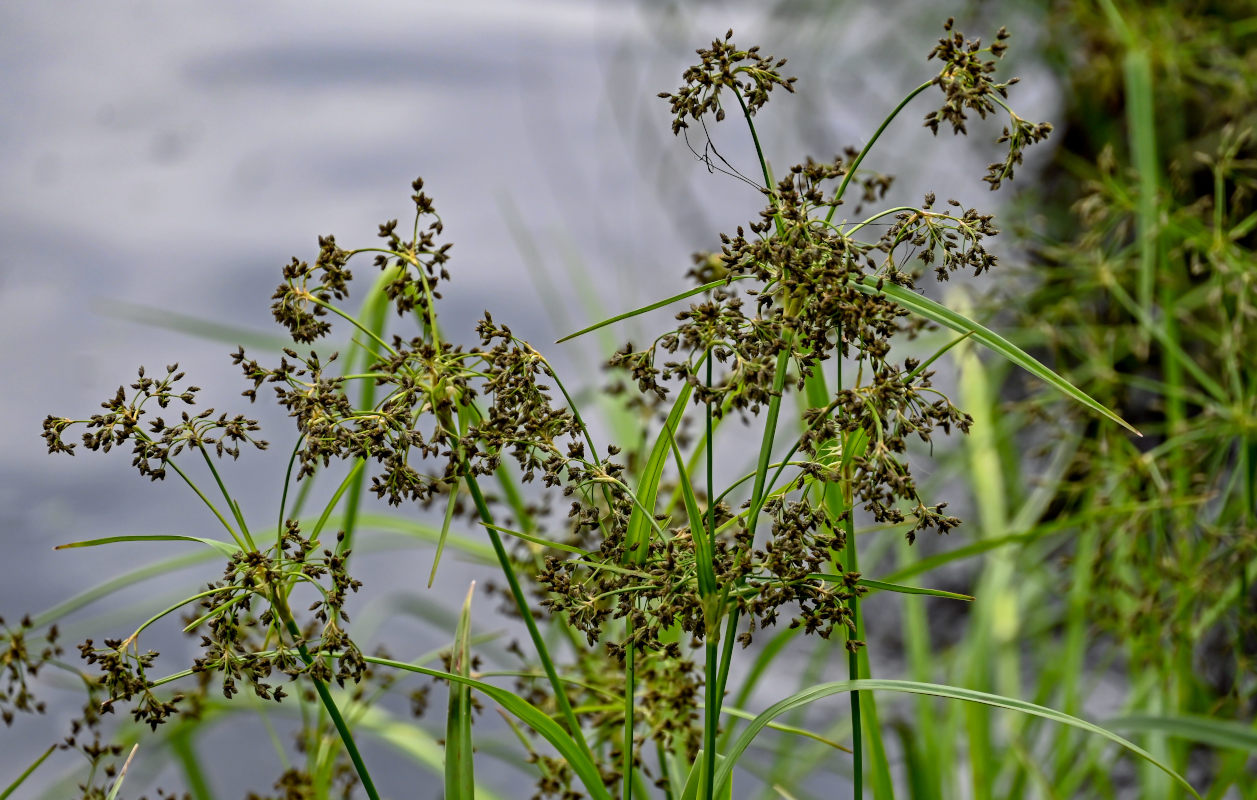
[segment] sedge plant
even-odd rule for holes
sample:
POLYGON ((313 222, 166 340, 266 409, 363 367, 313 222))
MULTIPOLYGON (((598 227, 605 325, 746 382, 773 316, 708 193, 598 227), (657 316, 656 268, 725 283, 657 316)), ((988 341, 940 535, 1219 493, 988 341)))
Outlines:
MULTIPOLYGON (((406 674, 429 676, 450 687, 438 756, 430 758, 452 800, 492 791, 475 773, 486 742, 472 723, 482 700, 500 709, 542 797, 731 799, 735 768, 756 774, 750 748, 764 728, 820 743, 856 796, 893 797, 900 780, 892 767, 876 697, 880 692, 933 696, 1046 720, 1105 739, 1153 765, 1194 795, 1180 774, 1111 730, 1020 698, 954 685, 873 677, 864 608, 881 591, 967 602, 970 596, 862 574, 857 521, 901 532, 908 544, 925 532, 946 533, 962 523, 919 487, 908 464, 912 445, 975 423, 931 382, 935 361, 957 343, 984 346, 1115 428, 1136 430, 1004 337, 922 293, 926 272, 941 282, 962 269, 980 275, 995 267, 993 217, 954 201, 877 209, 891 181, 865 165, 881 134, 916 98, 937 87, 944 102, 924 118, 928 129, 964 133, 972 115, 1006 117, 1002 154, 984 178, 993 190, 1012 178, 1026 148, 1048 136, 1050 125, 1025 121, 1008 106, 1009 81, 994 78, 1009 35, 1002 29, 988 47, 954 30, 950 21, 931 55, 940 69, 898 104, 864 145, 825 162, 809 159, 773 177, 754 122, 771 97, 796 89, 781 60, 716 38, 667 99, 677 135, 733 118, 745 125, 758 157, 761 216, 721 238, 721 250, 696 259, 694 288, 584 328, 569 339, 656 308, 677 307, 676 325, 640 348, 628 343, 608 363, 652 428, 640 450, 598 441, 568 386, 543 354, 486 311, 473 344, 456 344, 438 317, 451 251, 432 198, 414 181, 412 221, 381 224, 376 245, 344 250, 334 236, 321 237, 314 264, 293 258, 272 298, 271 312, 293 341, 273 358, 235 351, 250 402, 272 395, 296 424, 274 514, 251 520, 231 490, 224 459, 267 446, 252 418, 202 409, 177 364, 122 387, 90 418, 47 417, 43 432, 51 453, 128 448, 142 476, 182 482, 223 530, 221 537, 129 536, 75 542, 78 547, 137 540, 194 542, 226 562, 221 579, 150 616, 129 637, 79 645, 87 670, 62 663, 50 613, 6 631, 4 713, 38 709, 29 679, 49 664, 72 671, 88 690, 87 706, 68 746, 82 751, 95 771, 80 785, 85 798, 118 791, 108 767, 122 750, 101 736, 100 712, 126 706, 135 722, 165 732, 197 800, 214 795, 185 738, 199 718, 229 701, 299 706, 302 763, 288 763, 275 787, 282 797, 379 796, 365 738, 415 741, 424 724, 381 724, 375 703, 406 674), (447 544, 492 570, 522 634, 485 670, 467 599, 444 652, 397 659, 355 638, 345 606, 363 586, 350 570, 368 528, 406 524, 415 509, 432 509, 442 524, 428 527, 434 574, 447 544), (793 636, 814 637, 817 653, 846 662, 846 680, 814 683, 756 713, 747 710, 757 684, 793 636), (147 628, 181 612, 202 653, 182 669, 165 668, 139 641, 147 628), (847 697, 849 741, 840 741, 777 718, 835 694, 847 697), (743 453, 724 428, 736 418, 759 432, 748 473, 718 486, 715 466, 743 453), (929 357, 896 359, 894 344, 929 327, 951 331, 951 340, 929 357), (379 274, 358 311, 348 307, 352 263, 370 258, 379 274), (344 357, 310 350, 336 323, 352 339, 344 357), (363 509, 368 492, 401 511, 377 517, 363 509), (326 473, 339 478, 327 498, 314 498, 313 479, 326 473), (570 505, 564 518, 532 500, 556 494, 570 505)), ((733 170, 707 140, 702 149, 711 166, 733 170)), ((411 695, 420 716, 429 706, 426 690, 411 695)), ((772 782, 783 797, 806 789, 772 782)))

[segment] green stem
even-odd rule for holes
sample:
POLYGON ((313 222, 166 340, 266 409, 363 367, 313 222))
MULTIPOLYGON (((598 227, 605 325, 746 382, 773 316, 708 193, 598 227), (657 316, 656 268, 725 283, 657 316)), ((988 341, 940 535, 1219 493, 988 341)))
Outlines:
MULTIPOLYGON (((779 211, 777 194, 772 184, 771 174, 758 137, 750 111, 739 91, 735 88, 733 92, 741 107, 747 124, 750 131, 765 182, 766 189, 775 212, 779 211)), ((779 213, 774 213, 774 225, 779 236, 784 232, 784 223, 779 213)))
POLYGON ((633 787, 634 763, 633 753, 634 725, 634 702, 635 686, 634 663, 635 650, 634 643, 634 631, 632 601, 630 601, 630 611, 626 619, 625 687, 624 692, 624 720, 622 766, 623 779, 622 800, 631 800, 633 787))
POLYGON ((194 726, 188 725, 179 729, 170 736, 170 746, 183 772, 185 781, 194 800, 213 800, 214 795, 194 747, 194 726))
POLYGON ((229 493, 227 489, 203 444, 198 442, 196 446, 203 457, 212 475, 231 511, 250 551, 256 551, 257 547, 252 538, 240 509, 229 493))
POLYGON ((58 746, 54 745, 49 747, 46 751, 21 773, 15 781, 2 791, 0 791, 0 800, 5 800, 11 796, 14 791, 39 767, 48 759, 58 746))
MULTIPOLYGON (((853 731, 853 797, 857 798, 863 797, 863 746, 862 723, 859 692, 854 691, 849 694, 853 731)), ((858 560, 856 538, 853 528, 853 515, 851 511, 851 503, 848 503, 848 513, 844 525, 846 539, 845 558, 847 562, 846 567, 848 571, 858 571, 858 560)), ((848 660, 849 679, 856 680, 860 678, 859 658, 857 650, 849 645, 848 660)), ((855 636, 859 637, 859 600, 853 596, 848 602, 853 622, 856 626, 855 636)))
MULTIPOLYGON (((492 527, 485 527, 513 598, 525 624, 536 652, 555 694, 555 698, 570 734, 590 760, 596 763, 553 662, 544 639, 541 634, 500 536, 492 527)), ((489 525, 493 525, 493 518, 475 478, 468 469, 464 473, 469 491, 482 521, 489 525)))
POLYGON ((364 325, 351 315, 343 311, 336 306, 311 297, 311 302, 315 304, 331 311, 349 322, 391 354, 395 356, 399 353, 374 332, 364 325))
POLYGON ((933 85, 933 80, 919 86, 907 95, 890 113, 882 122, 869 141, 860 152, 855 160, 849 165, 848 170, 835 195, 829 211, 825 219, 826 223, 832 222, 836 209, 848 186, 865 157, 888 126, 906 106, 910 101, 933 85))
POLYGON ((250 549, 247 544, 213 504, 187 475, 171 460, 168 464, 198 496, 226 529, 237 544, 243 550, 250 549))
MULTIPOLYGON (((854 528, 854 490, 850 465, 844 473, 843 499, 846 513, 844 521, 845 546, 844 550, 845 570, 849 572, 858 572, 858 546, 854 528)), ((860 693, 854 691, 849 694, 853 733, 853 797, 858 800, 863 797, 863 738, 860 693)), ((849 679, 854 680, 861 678, 858 651, 851 643, 852 638, 859 640, 861 627, 858 596, 853 596, 848 603, 855 632, 854 637, 848 635, 848 663, 849 679)), ((836 391, 841 392, 843 386, 842 353, 842 329, 838 326, 836 334, 837 345, 835 357, 836 391)))
MULTIPOLYGON (((753 540, 760 510, 764 503, 764 491, 780 410, 790 352, 793 337, 789 337, 785 347, 778 357, 772 393, 767 412, 751 500, 746 522, 749 534, 753 540)), ((708 706, 717 719, 720 712, 732 658, 733 644, 739 619, 739 612, 736 605, 730 611, 724 634, 721 662, 713 684, 709 667, 706 697, 708 706)), ((708 769, 704 776, 704 800, 713 800, 715 788, 715 738, 707 749, 708 769)))
MULTIPOLYGON (((360 472, 351 484, 345 503, 343 527, 346 535, 339 544, 338 551, 351 548, 356 533, 357 523, 366 481, 365 470, 360 472)), ((365 309, 364 317, 366 325, 380 336, 384 333, 389 305, 387 298, 381 289, 384 279, 382 275, 380 281, 373 289, 373 294, 364 305, 365 309)), ((359 400, 359 409, 374 409, 376 398, 376 380, 366 380, 362 385, 359 400)), ((368 367, 372 353, 359 343, 358 350, 362 355, 364 365, 368 367)), ((344 380, 350 376, 341 376, 344 380)))
POLYGON ((282 545, 285 528, 285 514, 292 476, 292 471, 304 440, 304 435, 297 439, 288 462, 281 497, 276 534, 277 555, 282 559, 283 550, 282 545))
MULTIPOLYGON (((714 567, 715 539, 715 489, 713 477, 714 470, 712 441, 713 427, 711 404, 709 399, 705 405, 706 445, 706 478, 708 490, 707 538, 714 567)), ((719 709, 721 703, 710 696, 705 704, 704 749, 707 777, 714 775, 718 745, 719 709)), ((706 685, 709 689, 719 685, 719 663, 714 631, 705 631, 706 685)), ((706 356, 706 386, 710 389, 712 382, 712 364, 711 349, 708 348, 706 356)))
MULTIPOLYGON (((369 772, 362 758, 352 734, 338 708, 326 683, 319 678, 311 677, 319 698, 333 723, 344 745, 365 792, 370 800, 381 800, 369 772)), ((314 660, 301 638, 301 633, 284 598, 277 592, 272 592, 272 604, 296 645, 301 658, 308 666, 313 664, 314 660)))

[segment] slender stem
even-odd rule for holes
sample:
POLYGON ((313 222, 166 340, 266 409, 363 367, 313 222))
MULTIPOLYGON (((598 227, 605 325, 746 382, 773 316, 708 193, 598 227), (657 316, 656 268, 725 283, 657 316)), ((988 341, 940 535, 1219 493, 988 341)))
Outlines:
MULTIPOLYGON (((779 416, 790 352, 793 337, 789 337, 786 348, 778 356, 772 394, 769 404, 754 483, 746 523, 750 537, 753 540, 760 510, 764 503, 764 488, 779 416)), ((736 604, 730 609, 726 626, 719 670, 714 685, 709 679, 706 692, 708 705, 717 718, 720 712, 730 667, 739 617, 739 611, 736 604)), ((709 768, 704 777, 704 800, 714 800, 715 753, 712 749, 707 755, 709 768)))
MULTIPOLYGON (((351 548, 356 534, 358 517, 361 507, 366 475, 362 470, 351 484, 345 503, 343 528, 346 536, 338 545, 338 552, 351 548)), ((385 333, 389 302, 381 288, 384 279, 382 275, 380 281, 373 289, 373 294, 364 305, 365 312, 363 315, 366 326, 377 332, 381 336, 385 333)), ((359 409, 371 409, 375 408, 377 383, 373 380, 365 380, 360 389, 359 409)), ((369 366, 371 357, 375 355, 359 342, 357 352, 361 353, 364 367, 369 366)), ((352 376, 342 376, 343 380, 352 376)))
MULTIPOLYGON (((770 199, 775 212, 778 212, 778 200, 775 188, 772 184, 771 174, 758 137, 751 114, 740 92, 734 87, 733 92, 741 107, 747 124, 750 131, 770 199)), ((779 213, 774 213, 774 222, 776 230, 779 235, 784 233, 784 223, 779 213)))
MULTIPOLYGON (((715 489, 713 477, 714 468, 712 439, 713 425, 711 404, 709 399, 705 405, 706 449, 706 481, 708 489, 707 537, 714 569, 715 540, 715 489)), ((707 777, 714 775, 719 723, 719 700, 709 696, 705 705, 704 750, 707 777)), ((719 667, 715 631, 705 631, 706 669, 706 685, 709 690, 719 685, 719 667)), ((712 353, 709 347, 706 356, 706 385, 709 390, 713 380, 712 353)))
MULTIPOLYGON (((859 691, 854 691, 849 694, 853 731, 853 798, 863 798, 863 736, 859 691)), ((858 571, 857 546, 854 532, 852 515, 849 510, 844 526, 847 544, 845 557, 847 561, 846 568, 851 571, 858 571)), ((860 679, 859 659, 857 650, 849 645, 848 652, 848 667, 850 680, 860 679)), ((853 622, 858 630, 854 636, 858 636, 859 624, 859 600, 853 596, 848 602, 853 622)))
MULTIPOLYGON (((752 542, 759 514, 764 501, 763 492, 779 415, 793 336, 787 336, 784 348, 778 357, 772 395, 770 399, 746 524, 752 542)), ((707 706, 711 720, 718 720, 732 657, 732 646, 740 616, 736 603, 729 612, 725 633, 721 660, 717 674, 713 676, 711 665, 714 648, 708 635, 707 706)), ((767 163, 749 109, 740 93, 735 88, 734 93, 741 107, 755 146, 768 193, 775 211, 779 205, 767 163)), ((703 800, 714 800, 715 778, 716 737, 713 729, 706 750, 707 767, 703 782, 703 800)), ((778 235, 784 234, 784 223, 779 213, 774 213, 774 224, 778 235)))
MULTIPOLYGON (((357 747, 355 740, 335 702, 326 683, 313 675, 311 679, 318 695, 344 745, 361 783, 370 800, 380 800, 380 796, 357 747)), ((272 605, 292 637, 302 659, 308 665, 312 665, 314 660, 301 638, 300 630, 292 616, 286 600, 279 592, 272 593, 272 605)))
MULTIPOLYGON (((365 458, 359 457, 350 471, 340 484, 332 497, 326 505, 318 521, 310 533, 309 539, 316 544, 323 529, 340 499, 353 483, 358 475, 365 467, 365 458)), ((337 546, 337 553, 343 552, 343 542, 339 542, 337 546)))
POLYGON ((890 113, 883 121, 853 162, 849 165, 848 170, 835 195, 829 211, 824 222, 831 222, 838 206, 849 184, 865 157, 888 126, 906 106, 910 101, 933 85, 934 81, 929 81, 917 87, 904 98, 890 113))
MULTIPOLYGON (((705 421, 706 435, 705 439, 706 459, 706 480, 708 491, 708 541, 713 543, 712 555, 714 559, 715 519, 715 502, 713 428, 713 417, 710 398, 705 405, 705 421)), ((709 390, 713 381, 713 358, 709 347, 706 357, 706 385, 709 390)))
POLYGON ((304 436, 299 436, 294 446, 286 469, 281 498, 276 533, 277 557, 282 559, 283 555, 282 545, 285 527, 285 514, 292 475, 292 471, 304 440, 304 436))
POLYGON ((242 550, 248 549, 247 544, 213 504, 201 491, 196 485, 172 460, 168 464, 198 496, 227 530, 242 550))
POLYGON ((712 781, 715 768, 718 731, 718 708, 721 702, 714 696, 714 691, 719 682, 719 659, 718 642, 710 631, 705 637, 705 683, 708 695, 705 704, 703 759, 705 764, 704 781, 705 796, 710 798, 714 788, 712 781))
POLYGON ((349 322, 394 356, 398 355, 398 352, 373 331, 364 325, 351 315, 343 311, 334 305, 311 297, 311 302, 317 305, 327 309, 340 316, 349 322))
POLYGON ((622 800, 631 800, 633 787, 634 763, 633 753, 634 735, 634 703, 635 685, 634 662, 635 653, 634 640, 633 601, 630 600, 630 611, 626 619, 625 685, 624 694, 624 720, 622 766, 623 779, 622 800))
MULTIPOLYGON (((842 490, 846 513, 844 521, 846 572, 858 572, 858 547, 854 527, 854 490, 851 474, 853 467, 849 466, 844 472, 842 490)), ((857 800, 863 797, 863 734, 859 692, 854 691, 849 694, 853 733, 853 797, 857 800)), ((860 628, 858 599, 854 592, 848 603, 855 635, 848 635, 848 667, 850 680, 860 679, 860 670, 858 652, 851 639, 858 640, 860 628)), ((842 367, 842 328, 838 326, 835 358, 836 366, 836 391, 841 393, 843 384, 842 367)))
POLYGON ((657 756, 661 778, 664 785, 664 794, 665 800, 675 800, 672 790, 672 783, 668 765, 667 755, 660 740, 656 739, 655 743, 657 756))
MULTIPOLYGON (((492 527, 485 527, 517 608, 520 612, 539 659, 554 691, 557 704, 572 737, 591 761, 596 761, 590 749, 550 655, 549 650, 541 634, 500 536, 492 527)), ((482 521, 489 525, 493 525, 493 518, 474 476, 466 469, 464 475, 471 495, 482 521)))
POLYGON ((170 748, 182 768, 185 781, 194 800, 212 800, 213 794, 208 780, 194 747, 194 724, 190 724, 176 730, 169 738, 170 748))
POLYGON ((250 550, 256 551, 257 547, 252 538, 240 509, 229 493, 227 489, 203 444, 198 442, 196 446, 202 455, 224 498, 230 508, 244 538, 250 550))
POLYGON ((16 780, 0 793, 0 800, 6 800, 37 768, 43 764, 56 749, 58 745, 51 746, 25 770, 16 780))

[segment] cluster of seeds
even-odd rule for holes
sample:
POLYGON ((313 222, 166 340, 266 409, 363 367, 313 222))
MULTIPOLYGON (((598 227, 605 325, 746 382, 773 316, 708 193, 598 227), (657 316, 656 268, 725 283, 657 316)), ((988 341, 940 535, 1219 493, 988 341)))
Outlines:
POLYGON ((212 407, 193 414, 183 411, 178 422, 171 424, 161 416, 151 420, 146 431, 141 423, 155 403, 159 409, 166 409, 176 400, 190 406, 195 404, 199 387, 191 386, 180 388, 175 385, 186 376, 176 364, 167 366, 165 376, 159 380, 148 376, 144 367, 139 368, 137 381, 130 386, 132 393, 121 385, 113 397, 102 402, 105 413, 94 415, 86 420, 75 420, 49 415, 43 423, 43 435, 50 453, 74 454, 76 443, 64 443, 63 436, 71 426, 83 425, 82 443, 86 449, 108 452, 114 447, 131 441, 134 455, 132 464, 140 473, 155 481, 165 478, 170 460, 185 450, 199 450, 207 456, 211 450, 220 458, 225 454, 238 459, 241 446, 247 443, 260 450, 267 449, 268 443, 252 436, 259 428, 258 423, 241 415, 230 417, 224 413, 215 418, 212 407))
MULTIPOLYGON (((688 633, 691 647, 718 637, 712 622, 730 613, 747 621, 740 642, 786 615, 794 626, 825 638, 841 630, 851 651, 861 648, 853 608, 865 587, 838 561, 848 544, 854 507, 834 511, 826 486, 839 483, 874 521, 945 533, 960 522, 921 497, 908 465, 908 441, 930 443, 934 431, 967 430, 971 420, 931 385, 931 373, 915 360, 892 361, 892 339, 916 334, 925 323, 911 319, 892 294, 915 291, 926 268, 941 281, 960 268, 981 274, 997 263, 984 241, 996 233, 990 217, 951 201, 952 211, 936 211, 932 194, 918 208, 886 210, 860 222, 833 220, 850 187, 858 197, 855 214, 884 198, 892 179, 860 168, 865 153, 850 148, 827 163, 808 159, 762 190, 767 202, 758 219, 722 238, 720 253, 699 255, 693 275, 708 291, 677 317, 678 325, 639 351, 629 343, 609 360, 655 405, 679 385, 718 420, 732 410, 744 418, 780 402, 785 391, 803 391, 825 363, 850 365, 825 407, 806 410, 795 458, 737 510, 723 496, 687 496, 687 517, 675 519, 635 497, 614 444, 601 452, 546 358, 486 313, 476 328, 479 346, 465 347, 446 340, 436 316, 450 250, 432 200, 413 182, 414 222, 406 236, 395 219, 379 226, 380 246, 345 251, 332 236, 319 237, 315 263, 292 259, 272 297, 272 316, 303 346, 330 334, 334 316, 354 326, 355 346, 367 354, 361 372, 346 373, 337 357, 285 348, 277 366, 265 366, 239 349, 231 356, 246 378, 251 403, 267 385, 296 424, 299 481, 342 459, 377 465, 371 489, 390 504, 428 504, 468 486, 486 523, 488 512, 476 482, 513 460, 523 480, 561 488, 572 509, 551 538, 565 544, 542 557, 518 550, 518 567, 533 580, 542 605, 603 650, 576 658, 588 706, 598 708, 621 688, 630 665, 641 683, 640 718, 654 739, 694 756, 702 739, 695 702, 704 682, 674 632, 688 633), (417 336, 388 338, 335 305, 349 297, 351 259, 372 252, 384 299, 418 324, 417 336), (644 516, 653 532, 630 549, 629 530, 644 516), (370 402, 356 403, 347 391, 365 381, 370 402), (722 588, 716 610, 704 579, 722 588), (567 407, 551 398, 551 385, 563 393, 567 407), (761 516, 771 522, 767 533, 755 534, 761 516)), ((287 695, 275 675, 360 686, 371 670, 344 628, 346 598, 361 585, 348 574, 344 534, 329 548, 288 519, 274 547, 258 549, 229 497, 242 534, 221 579, 199 594, 199 616, 189 621, 204 651, 194 664, 203 696, 214 675, 228 700, 246 684, 258 698, 280 701, 287 695), (316 595, 303 625, 288 605, 295 590, 316 595)), ((160 381, 145 375, 102 405, 106 412, 81 421, 49 416, 43 426, 49 452, 74 454, 62 437, 71 426, 84 424, 83 445, 96 451, 131 442, 136 469, 156 481, 184 451, 237 457, 243 444, 264 448, 253 419, 188 411, 174 425, 159 417, 141 426, 148 405, 195 404, 197 387, 177 388, 184 376, 174 364, 160 381)), ((732 44, 732 31, 703 50, 670 101, 674 133, 725 114, 722 98, 734 96, 749 123, 775 87, 794 90, 781 61, 732 44)), ((950 29, 931 54, 945 65, 935 80, 947 99, 925 122, 934 132, 943 121, 962 134, 967 111, 984 117, 1002 103, 1009 86, 990 79, 1007 33, 987 50, 950 29)), ((80 647, 108 701, 134 700, 134 719, 156 726, 181 710, 182 695, 161 696, 148 673, 157 654, 140 652, 133 638, 80 647)), ((23 679, 42 663, 24 652, 20 634, 9 634, 4 701, 22 711, 33 704, 23 679)), ((1011 177, 1023 149, 1049 131, 1012 115, 1008 158, 987 175, 993 189, 1011 177)), ((542 773, 537 797, 572 797, 572 771, 559 761, 533 753, 542 773)), ((285 797, 312 797, 312 776, 290 769, 274 786, 285 797)), ((621 704, 585 714, 599 731, 624 725, 621 704)), ((614 744, 603 776, 610 787, 620 779, 614 744)), ((425 692, 413 696, 416 714, 428 704, 425 692)), ((680 425, 665 434, 684 447, 680 425)), ((544 705, 544 690, 532 688, 530 698, 544 705)))
POLYGON ((38 639, 33 636, 35 627, 30 617, 22 617, 16 628, 10 628, 0 616, 0 717, 7 726, 11 725, 17 713, 43 713, 46 708, 46 703, 36 697, 31 685, 43 667, 60 656, 62 651, 57 643, 59 632, 56 625, 51 626, 46 634, 38 639))

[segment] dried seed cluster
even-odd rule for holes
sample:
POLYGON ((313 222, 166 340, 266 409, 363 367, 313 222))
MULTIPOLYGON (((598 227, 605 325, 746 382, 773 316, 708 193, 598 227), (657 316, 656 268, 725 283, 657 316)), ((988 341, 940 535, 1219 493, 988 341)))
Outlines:
POLYGON ((961 32, 953 30, 954 21, 950 18, 944 26, 946 34, 929 54, 930 59, 938 58, 945 65, 932 82, 943 92, 945 99, 943 106, 926 114, 925 125, 936 135, 941 123, 949 123, 956 134, 966 133, 967 112, 972 111, 983 119, 1001 106, 1009 115, 1010 126, 1005 128, 996 143, 1009 145, 1005 161, 989 164, 985 179, 993 191, 999 189, 1004 180, 1013 180, 1015 165, 1022 163, 1024 149, 1047 138, 1053 128, 1048 122, 1032 123, 1018 116, 1005 102, 1009 87, 1017 82, 1017 77, 1000 84, 992 80, 997 60, 1003 57, 1010 35, 1005 28, 1000 28, 990 48, 982 48, 980 39, 968 40, 961 32))
POLYGON ((196 414, 182 411, 178 422, 171 424, 162 417, 153 418, 146 431, 141 425, 144 416, 151 411, 153 402, 162 410, 177 400, 191 407, 200 387, 188 386, 181 389, 176 386, 185 376, 175 364, 167 366, 165 377, 159 380, 147 376, 144 366, 139 368, 137 381, 131 385, 132 394, 120 385, 114 397, 101 403, 104 412, 82 421, 48 415, 43 424, 43 435, 50 453, 74 454, 76 444, 63 442, 64 433, 74 425, 84 425, 82 441, 86 449, 106 452, 129 441, 133 444, 133 467, 154 481, 166 478, 166 468, 172 458, 186 449, 223 456, 238 458, 242 444, 250 444, 260 450, 267 448, 268 443, 252 436, 259 428, 258 423, 241 415, 229 417, 224 413, 214 418, 214 409, 208 408, 196 414))
POLYGON ((786 63, 786 59, 774 60, 773 56, 760 55, 758 45, 742 51, 731 41, 734 32, 730 29, 724 38, 713 40, 711 47, 697 49, 700 63, 687 69, 683 75, 683 85, 674 93, 661 92, 658 96, 669 101, 673 115, 672 130, 675 135, 688 126, 685 118, 697 121, 714 111, 716 122, 725 119, 725 111, 721 102, 721 93, 727 89, 733 91, 748 115, 754 115, 768 100, 769 94, 775 86, 780 86, 789 92, 794 92, 795 77, 783 77, 779 71, 786 63))
MULTIPOLYGON (((384 389, 384 398, 371 409, 357 409, 345 392, 346 378, 325 373, 335 354, 323 362, 315 352, 303 357, 289 348, 278 367, 268 368, 246 357, 243 347, 232 357, 254 386, 243 394, 254 400, 263 383, 273 383, 279 403, 290 411, 303 438, 300 477, 308 476, 335 458, 363 458, 380 464, 383 470, 372 479, 374 493, 395 505, 411 500, 426 504, 446 492, 462 477, 494 474, 505 450, 515 458, 529 481, 540 471, 552 476, 566 461, 558 441, 576 435, 579 429, 570 411, 553 407, 544 379, 551 371, 542 356, 486 314, 477 329, 484 348, 472 352, 441 339, 433 303, 441 297, 434 287, 450 277, 445 265, 451 245, 436 242, 443 227, 430 198, 421 192, 422 180, 414 181, 415 233, 409 242, 399 238, 396 219, 380 226, 379 236, 387 241, 375 264, 388 276, 383 290, 400 315, 415 311, 424 332, 406 341, 396 335, 389 343, 364 330, 377 360, 369 366, 365 377, 384 389), (413 465, 414 456, 444 461, 441 467, 421 474, 413 465), (419 225, 427 216, 435 218, 422 232, 419 225), (487 409, 475 401, 482 395, 488 399, 487 409)), ((330 236, 320 238, 320 256, 313 269, 295 261, 275 295, 274 316, 301 342, 326 334, 331 325, 315 327, 310 318, 331 307, 327 298, 345 298, 350 274, 345 265, 357 252, 339 250, 330 236), (317 271, 321 282, 312 290, 303 281, 317 271)))
POLYGON ((359 683, 367 666, 359 649, 340 625, 349 619, 344 607, 348 595, 362 586, 345 571, 350 551, 326 549, 303 535, 296 520, 287 520, 281 544, 268 552, 238 552, 228 562, 222 580, 208 587, 214 591, 199 601, 203 612, 193 633, 201 632, 202 656, 194 661, 194 671, 221 675, 221 691, 228 700, 238 691, 237 681, 245 680, 256 697, 281 701, 286 695, 284 688, 269 681, 275 671, 294 679, 304 674, 322 682, 359 683), (296 587, 311 587, 318 597, 308 608, 313 617, 307 625, 299 628, 285 596, 296 587))
POLYGON ((0 616, 0 717, 7 726, 11 725, 17 713, 44 713, 47 705, 35 695, 30 684, 35 680, 43 667, 61 655, 62 651, 57 643, 59 633, 56 625, 51 626, 46 634, 37 638, 33 636, 35 627, 29 616, 24 616, 15 628, 10 628, 0 616))

